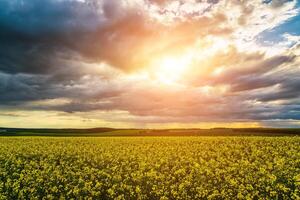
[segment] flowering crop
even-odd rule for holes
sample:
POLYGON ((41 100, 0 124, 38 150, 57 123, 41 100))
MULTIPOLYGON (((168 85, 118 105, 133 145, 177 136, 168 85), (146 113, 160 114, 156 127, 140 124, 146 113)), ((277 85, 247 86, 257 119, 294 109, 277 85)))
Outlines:
POLYGON ((295 137, 113 137, 91 138, 76 137, 72 138, 38 137, 0 137, 0 199, 154 199, 300 199, 300 137, 295 137))

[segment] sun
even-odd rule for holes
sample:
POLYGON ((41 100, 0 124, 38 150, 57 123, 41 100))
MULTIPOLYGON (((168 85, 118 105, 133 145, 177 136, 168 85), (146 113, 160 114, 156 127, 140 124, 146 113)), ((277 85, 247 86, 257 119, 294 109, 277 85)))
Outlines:
POLYGON ((187 59, 184 57, 164 57, 156 62, 155 67, 154 73, 155 79, 161 83, 166 84, 177 84, 182 80, 183 76, 187 69, 190 63, 189 59, 187 59))
POLYGON ((162 60, 158 67, 157 76, 158 80, 164 83, 168 83, 169 84, 179 81, 180 77, 181 79, 181 74, 183 73, 185 66, 176 59, 172 58, 166 58, 162 60))

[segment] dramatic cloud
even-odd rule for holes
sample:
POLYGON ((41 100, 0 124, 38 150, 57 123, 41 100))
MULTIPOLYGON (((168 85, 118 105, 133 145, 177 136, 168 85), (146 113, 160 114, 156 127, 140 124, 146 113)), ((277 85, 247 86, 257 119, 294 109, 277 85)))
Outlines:
POLYGON ((227 1, 209 0, 205 1, 135 0, 4 0, 0 2, 0 127, 6 125, 1 119, 25 117, 21 112, 45 112, 77 116, 86 120, 104 120, 109 125, 120 122, 137 124, 158 123, 240 122, 257 122, 263 125, 278 125, 278 121, 296 126, 300 117, 300 56, 300 34, 292 32, 287 32, 267 38, 274 30, 292 20, 299 20, 299 4, 294 0, 281 1, 277 0, 269 1, 227 1))

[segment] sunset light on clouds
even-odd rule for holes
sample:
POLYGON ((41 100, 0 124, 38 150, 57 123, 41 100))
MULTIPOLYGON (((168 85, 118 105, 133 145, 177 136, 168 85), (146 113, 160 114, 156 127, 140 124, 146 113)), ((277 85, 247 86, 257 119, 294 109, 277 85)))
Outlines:
POLYGON ((300 2, 293 0, 255 0, 251 1, 235 0, 173 0, 1 0, 0 5, 0 127, 131 127, 154 128, 185 127, 256 127, 260 126, 275 127, 300 127, 300 2))

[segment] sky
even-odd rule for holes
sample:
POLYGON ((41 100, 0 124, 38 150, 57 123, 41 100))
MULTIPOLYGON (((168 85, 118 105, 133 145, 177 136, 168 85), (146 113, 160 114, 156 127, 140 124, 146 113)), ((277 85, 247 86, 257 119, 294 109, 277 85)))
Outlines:
POLYGON ((177 128, 246 127, 300 127, 300 2, 292 0, 129 0, 0 0, 0 127, 72 128, 103 127, 130 128, 177 128))

